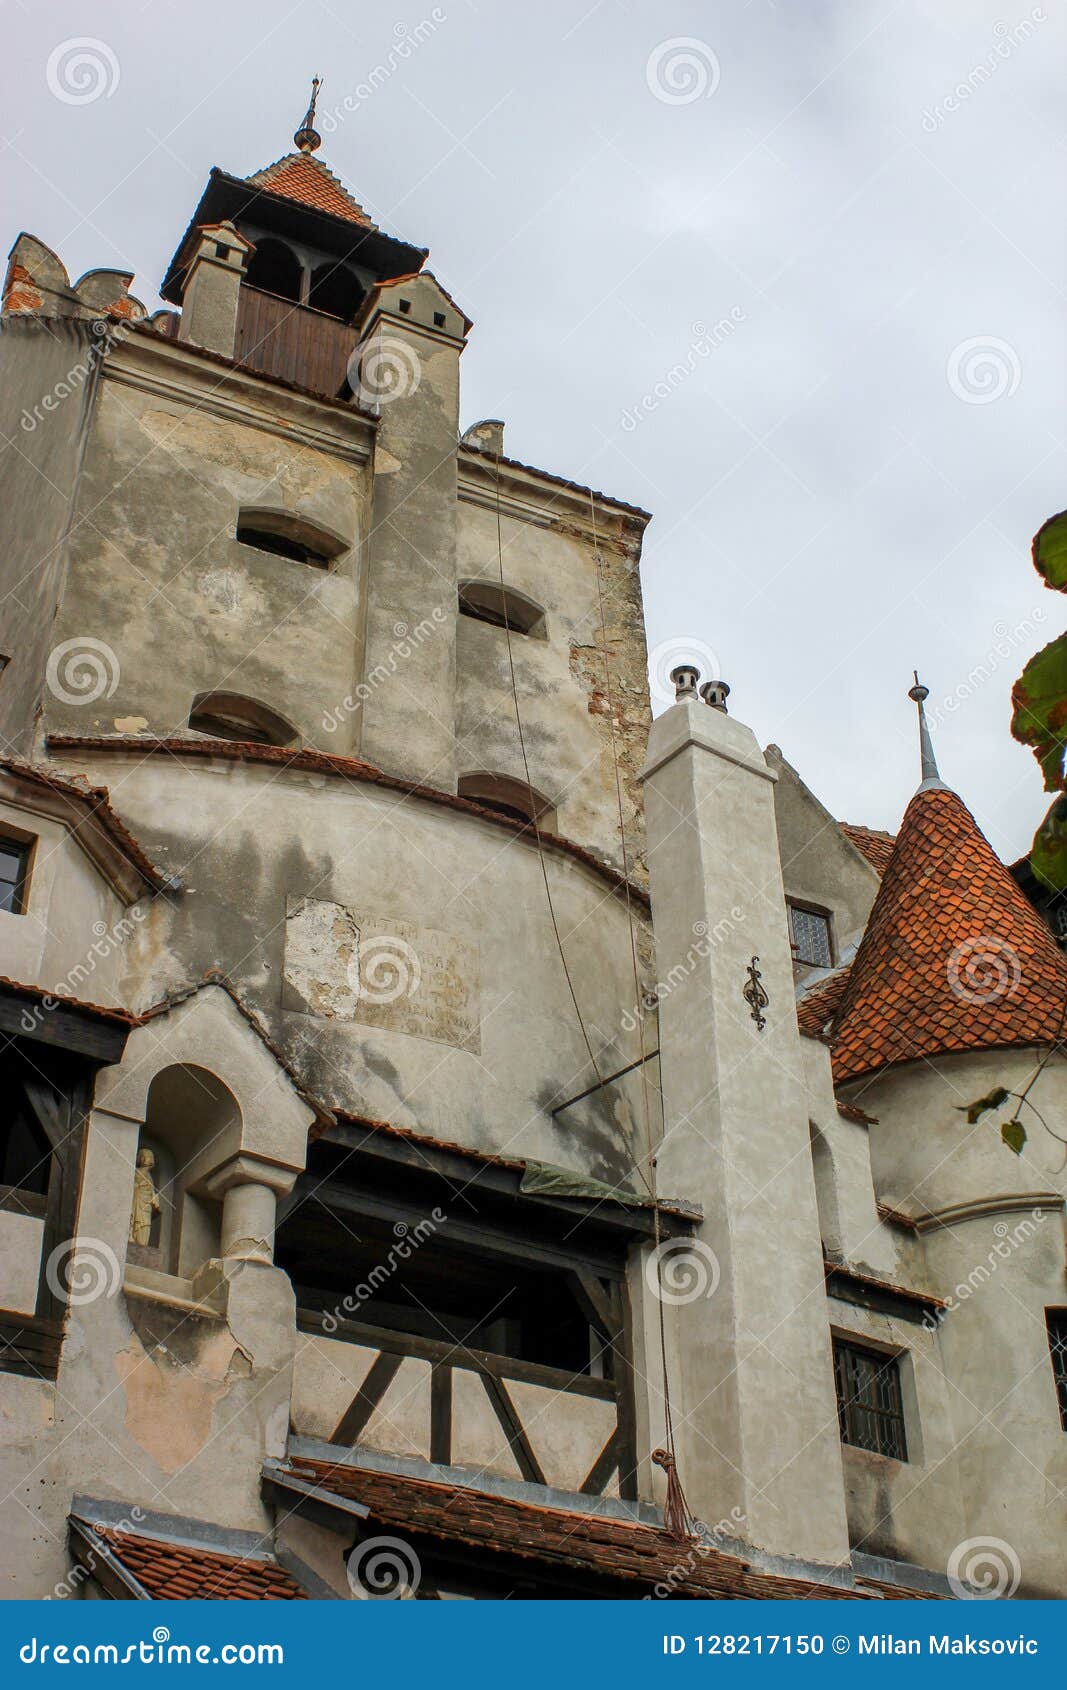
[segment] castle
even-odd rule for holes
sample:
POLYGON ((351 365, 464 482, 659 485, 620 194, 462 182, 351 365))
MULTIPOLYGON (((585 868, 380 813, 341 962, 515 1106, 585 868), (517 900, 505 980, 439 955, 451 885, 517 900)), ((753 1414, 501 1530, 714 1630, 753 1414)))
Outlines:
POLYGON ((0 1016, 6 1104, 0 1148, 0 1592, 37 1598, 902 1597, 1067 1595, 1067 1291, 1064 1243, 1067 965, 1056 938, 937 769, 917 683, 921 781, 895 838, 834 820, 775 746, 762 751, 719 678, 678 665, 676 703, 651 720, 639 577, 644 510, 507 456, 498 419, 460 429, 460 360, 472 323, 411 243, 379 228, 320 158, 313 101, 287 156, 245 178, 213 169, 149 315, 116 270, 70 279, 59 256, 27 233, 11 249, 0 332, 5 418, 0 703, 0 1016))

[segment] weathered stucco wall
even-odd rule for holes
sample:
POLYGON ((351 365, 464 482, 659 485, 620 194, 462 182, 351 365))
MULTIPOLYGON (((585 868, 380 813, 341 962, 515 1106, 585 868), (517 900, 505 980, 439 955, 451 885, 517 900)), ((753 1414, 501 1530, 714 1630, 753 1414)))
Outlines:
POLYGON ((0 501, 4 514, 4 543, 0 551, 0 654, 10 659, 0 689, 0 740, 15 753, 26 756, 31 749, 36 719, 44 698, 49 655, 59 640, 55 620, 64 577, 65 545, 98 370, 93 354, 98 342, 88 325, 60 319, 5 318, 0 327, 0 429, 11 444, 0 455, 0 501))
POLYGON ((75 731, 184 731, 195 695, 215 689, 243 694, 263 702, 292 724, 302 742, 342 752, 351 747, 348 717, 331 735, 324 725, 359 677, 359 548, 366 518, 368 426, 356 413, 276 390, 239 372, 225 373, 177 348, 134 335, 111 353, 87 452, 70 548, 70 566, 54 635, 59 641, 94 639, 108 646, 107 687, 91 698, 49 697, 44 726, 75 731), (350 544, 327 570, 244 546, 234 538, 241 507, 269 508, 312 520, 350 544))
MULTIPOLYGON (((641 524, 600 512, 601 594, 590 518, 571 509, 553 511, 551 494, 542 494, 542 505, 525 508, 510 477, 502 494, 500 548, 491 489, 468 483, 460 511, 458 577, 499 586, 501 563, 505 585, 544 607, 544 638, 511 633, 511 645, 530 783, 555 806, 559 832, 600 851, 620 868, 623 858, 614 758, 619 760, 627 850, 633 873, 645 877, 643 807, 639 779, 650 719, 638 566, 641 524)), ((457 728, 461 773, 485 770, 525 781, 505 630, 460 616, 457 631, 457 728)))
POLYGON ((836 820, 817 799, 775 745, 766 748, 767 761, 778 777, 775 792, 775 812, 786 897, 830 911, 836 955, 846 958, 860 938, 880 883, 877 873, 842 832, 836 820))
MULTIPOLYGON (((554 1161, 613 1181, 625 1177, 646 1148, 639 1075, 553 1119, 549 1110, 595 1080, 560 960, 535 845, 490 822, 371 786, 262 765, 110 752, 94 765, 78 758, 75 765, 108 783, 126 818, 160 861, 188 883, 183 897, 156 904, 135 939, 143 1005, 218 968, 230 977, 316 1095, 354 1112, 427 1131, 451 1142, 554 1161)), ((626 903, 592 868, 551 853, 546 859, 561 934, 580 1006, 603 1074, 639 1057, 626 903)))

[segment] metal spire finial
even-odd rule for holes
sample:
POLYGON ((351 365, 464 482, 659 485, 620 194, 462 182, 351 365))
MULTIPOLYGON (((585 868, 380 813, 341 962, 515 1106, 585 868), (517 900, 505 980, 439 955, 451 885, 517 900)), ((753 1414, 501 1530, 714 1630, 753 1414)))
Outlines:
POLYGON ((321 137, 314 127, 317 98, 323 79, 316 75, 312 80, 311 95, 308 108, 300 126, 294 135, 294 142, 299 151, 306 154, 314 152, 321 144, 321 137))
POLYGON ((913 671, 915 683, 907 695, 916 703, 918 711, 922 778, 919 790, 943 787, 937 763, 929 728, 924 709, 924 704, 929 695, 929 689, 920 683, 917 671, 913 671))

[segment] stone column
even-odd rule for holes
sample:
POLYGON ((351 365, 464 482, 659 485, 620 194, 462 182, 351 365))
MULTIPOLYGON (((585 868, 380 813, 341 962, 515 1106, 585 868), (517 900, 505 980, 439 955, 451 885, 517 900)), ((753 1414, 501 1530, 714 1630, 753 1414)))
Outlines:
POLYGON ((455 791, 455 649, 457 606, 457 472, 460 357, 469 323, 432 277, 425 274, 380 288, 353 363, 355 398, 378 412, 370 531, 365 560, 366 603, 364 647, 357 677, 361 707, 357 754, 379 767, 448 791, 455 791))
MULTIPOLYGON (((653 723, 644 778, 657 969, 665 1134, 658 1158, 658 1190, 701 1203, 705 1216, 687 1272, 673 1246, 663 1296, 679 1470, 694 1512, 711 1523, 734 1514, 737 1535, 772 1552, 824 1563, 847 1563, 849 1552, 828 1317, 786 915, 770 772, 752 731, 727 715, 723 690, 707 689, 701 702, 691 673, 677 703, 653 723), (746 1001, 754 967, 766 1000, 746 1001)), ((648 1297, 645 1322, 658 1320, 656 1299, 648 1297)), ((654 1355, 658 1344, 646 1333, 645 1354, 654 1355)))
POLYGON ((246 263, 255 247, 226 222, 216 226, 204 226, 196 231, 196 242, 186 271, 178 339, 230 358, 234 356, 240 287, 246 263))
POLYGON ((219 1257, 224 1261, 239 1260, 272 1264, 278 1198, 291 1190, 297 1171, 282 1170, 245 1153, 230 1160, 201 1182, 205 1194, 222 1202, 219 1257))

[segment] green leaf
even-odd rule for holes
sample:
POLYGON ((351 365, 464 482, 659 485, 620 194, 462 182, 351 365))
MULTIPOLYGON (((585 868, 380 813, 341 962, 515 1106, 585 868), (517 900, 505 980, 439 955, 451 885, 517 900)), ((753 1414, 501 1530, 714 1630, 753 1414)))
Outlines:
POLYGON ((1025 1129, 1017 1119, 1013 1119, 1001 1124, 1001 1139, 1018 1157, 1027 1141, 1027 1135, 1025 1129))
POLYGON ((1064 786, 1064 751, 1067 744, 1067 636, 1061 636, 1030 658, 1012 691, 1013 713, 1011 731, 1016 740, 1031 747, 1042 769, 1046 791, 1062 790, 1064 786))
POLYGON ((991 1091, 984 1097, 977 1100, 966 1106, 955 1106, 959 1112, 966 1113, 968 1124, 975 1124, 986 1111, 997 1109, 1007 1100, 1010 1095, 1006 1088, 998 1086, 991 1091))
POLYGON ((1056 798, 1035 834, 1030 855, 1030 864, 1035 877, 1045 886, 1055 892, 1067 891, 1067 795, 1061 794, 1056 798))
POLYGON ((1033 565, 1051 589, 1067 592, 1067 512, 1062 512, 1046 521, 1033 540, 1033 565))

